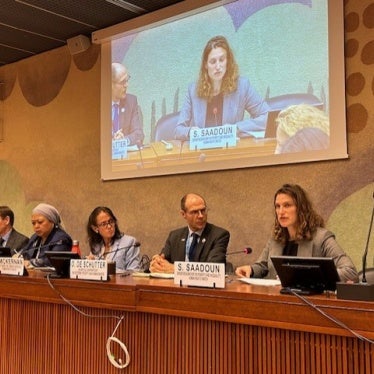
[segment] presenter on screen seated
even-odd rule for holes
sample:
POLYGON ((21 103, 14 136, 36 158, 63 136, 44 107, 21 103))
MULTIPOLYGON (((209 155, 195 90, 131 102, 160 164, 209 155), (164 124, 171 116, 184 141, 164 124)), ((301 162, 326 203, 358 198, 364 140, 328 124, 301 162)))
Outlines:
POLYGON ((230 124, 237 124, 237 135, 241 137, 249 135, 249 131, 264 131, 269 107, 256 91, 247 78, 239 76, 238 67, 231 49, 225 37, 221 36, 216 36, 208 41, 203 52, 198 82, 189 85, 187 94, 178 120, 178 124, 175 130, 175 138, 179 140, 188 140, 191 127, 198 127, 202 128, 230 124), (246 111, 250 114, 251 118, 243 119, 246 111))
POLYGON ((335 264, 341 281, 358 281, 358 274, 351 260, 337 243, 334 234, 324 228, 324 219, 315 212, 309 199, 306 193, 299 185, 285 184, 276 192, 274 197, 275 219, 273 231, 273 236, 268 242, 257 261, 252 265, 241 266, 236 269, 236 273, 239 277, 268 278, 276 278, 276 273, 270 258, 272 256, 328 257, 333 258, 335 264))
POLYGON ((144 137, 143 129, 143 125, 140 119, 139 112, 139 108, 136 95, 127 94, 127 90, 130 78, 126 67, 119 63, 112 63, 112 139, 117 140, 122 139, 126 142, 128 146, 135 145, 142 145, 144 137))
POLYGON ((150 266, 150 272, 169 273, 174 273, 174 261, 180 261, 209 262, 220 263, 226 263, 226 254, 230 236, 229 232, 224 229, 207 222, 207 208, 206 203, 203 197, 194 193, 190 193, 181 198, 181 208, 180 212, 182 216, 187 222, 188 226, 171 231, 160 254, 153 256, 150 266), (196 246, 191 250, 193 238, 195 233, 196 239, 196 246))
POLYGON ((35 233, 31 237, 26 248, 22 253, 25 260, 30 260, 31 265, 36 267, 51 266, 50 262, 46 255, 45 251, 71 251, 72 245, 72 239, 64 230, 61 225, 61 218, 59 213, 55 207, 45 203, 40 203, 32 210, 31 222, 35 233))

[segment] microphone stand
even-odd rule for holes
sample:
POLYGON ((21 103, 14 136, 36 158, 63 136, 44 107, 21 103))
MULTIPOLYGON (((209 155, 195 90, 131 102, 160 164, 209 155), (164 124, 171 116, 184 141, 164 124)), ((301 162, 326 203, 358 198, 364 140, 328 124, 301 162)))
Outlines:
MULTIPOLYGON (((373 205, 372 212, 368 235, 365 250, 362 259, 362 283, 367 283, 366 276, 366 268, 367 260, 368 250, 370 239, 372 229, 374 213, 374 203, 373 205)), ((374 192, 373 194, 373 200, 374 198, 374 192)))
POLYGON ((101 260, 105 258, 103 257, 109 254, 114 253, 115 253, 122 250, 126 250, 131 248, 134 247, 136 248, 140 246, 141 245, 140 242, 136 242, 132 244, 124 247, 117 248, 113 250, 106 252, 105 252, 98 257, 98 260, 101 260))
MULTIPOLYGON (((369 227, 369 231, 367 239, 366 244, 365 250, 362 259, 362 279, 360 283, 350 283, 337 282, 337 298, 340 299, 355 300, 370 301, 374 301, 374 284, 368 284, 366 278, 366 263, 371 232, 373 223, 374 211, 374 204, 373 206, 371 218, 369 227)), ((374 192, 373 197, 374 199, 374 192)))

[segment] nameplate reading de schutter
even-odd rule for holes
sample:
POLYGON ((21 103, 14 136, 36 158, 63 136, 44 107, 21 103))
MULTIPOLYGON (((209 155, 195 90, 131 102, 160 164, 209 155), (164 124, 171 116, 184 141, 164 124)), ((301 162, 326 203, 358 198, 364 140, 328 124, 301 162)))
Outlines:
POLYGON ((98 280, 107 280, 108 272, 108 266, 107 261, 103 260, 95 260, 75 259, 70 260, 70 278, 73 279, 98 280))

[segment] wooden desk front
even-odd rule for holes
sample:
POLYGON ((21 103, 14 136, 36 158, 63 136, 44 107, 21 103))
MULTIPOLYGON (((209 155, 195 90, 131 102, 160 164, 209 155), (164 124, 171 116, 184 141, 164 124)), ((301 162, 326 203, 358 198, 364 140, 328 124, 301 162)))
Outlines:
MULTIPOLYGON (((51 280, 55 290, 51 288, 43 274, 32 272, 29 277, 14 277, 0 276, 0 321, 1 340, 0 373, 115 373, 119 371, 110 364, 105 351, 106 340, 112 333, 118 321, 115 317, 125 316, 115 335, 127 345, 131 358, 131 363, 123 372, 145 374, 172 373, 372 373, 374 368, 374 345, 358 339, 345 329, 340 327, 294 296, 280 295, 278 287, 266 287, 252 286, 233 280, 223 289, 206 289, 175 286, 172 280, 160 279, 148 279, 116 276, 108 282, 96 282, 73 280, 51 280), (59 293, 84 312, 86 317, 79 313, 60 298, 59 293)), ((333 296, 318 296, 307 298, 319 308, 369 339, 374 339, 374 314, 373 303, 339 300, 333 296)))

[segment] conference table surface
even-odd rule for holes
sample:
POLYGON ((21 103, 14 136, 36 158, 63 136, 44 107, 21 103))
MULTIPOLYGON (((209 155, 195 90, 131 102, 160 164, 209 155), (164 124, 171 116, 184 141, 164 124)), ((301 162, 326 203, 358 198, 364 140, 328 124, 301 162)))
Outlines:
POLYGON ((254 157, 270 156, 274 154, 276 143, 276 138, 255 138, 250 137, 240 139, 235 147, 228 147, 197 150, 189 150, 189 142, 183 142, 176 140, 170 140, 165 143, 171 145, 170 150, 163 142, 153 142, 145 146, 140 150, 128 152, 128 157, 121 160, 113 160, 112 165, 113 171, 127 171, 139 169, 140 163, 142 168, 150 168, 179 165, 204 164, 220 161, 230 161, 240 159, 250 159, 254 157))
POLYGON ((44 271, 34 270, 24 277, 0 275, 0 294, 2 298, 18 299, 49 303, 65 303, 61 295, 75 305, 116 310, 135 311, 247 324, 251 324, 303 331, 308 331, 345 336, 353 336, 350 332, 322 314, 324 313, 344 324, 349 328, 373 340, 374 336, 374 302, 368 302, 337 299, 335 293, 330 292, 319 295, 308 296, 305 300, 294 295, 280 294, 281 286, 268 286, 252 285, 244 283, 234 276, 227 277, 225 288, 206 288, 175 285, 173 279, 166 279, 117 275, 111 275, 108 281, 99 281, 47 278, 44 271))

